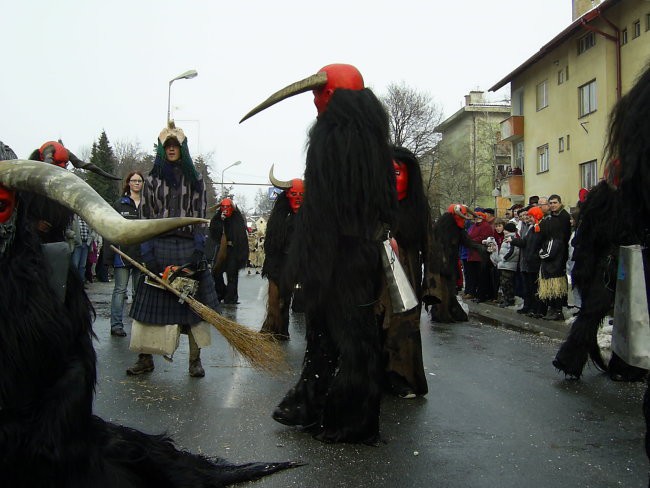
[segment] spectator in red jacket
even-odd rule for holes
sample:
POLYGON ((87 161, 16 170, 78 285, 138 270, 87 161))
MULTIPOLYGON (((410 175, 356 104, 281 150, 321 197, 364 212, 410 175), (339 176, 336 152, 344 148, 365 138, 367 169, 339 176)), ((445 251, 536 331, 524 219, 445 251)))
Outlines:
MULTIPOLYGON (((473 277, 467 282, 475 283, 475 289, 471 290, 465 290, 467 294, 472 295, 477 302, 482 302, 494 298, 493 288, 491 282, 491 270, 492 264, 478 251, 470 248, 467 263, 467 272, 473 277)), ((492 226, 487 221, 487 215, 483 212, 477 212, 477 217, 474 224, 469 230, 468 235, 474 241, 480 244, 490 237, 494 238, 494 231, 492 226)))

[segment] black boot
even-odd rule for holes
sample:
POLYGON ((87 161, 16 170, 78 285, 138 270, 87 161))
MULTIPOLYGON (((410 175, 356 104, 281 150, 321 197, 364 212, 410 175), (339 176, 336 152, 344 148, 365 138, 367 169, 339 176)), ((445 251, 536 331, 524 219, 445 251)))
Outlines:
POLYGON ((154 366, 153 357, 151 354, 139 354, 137 362, 126 370, 127 375, 139 375, 145 373, 154 371, 154 366))

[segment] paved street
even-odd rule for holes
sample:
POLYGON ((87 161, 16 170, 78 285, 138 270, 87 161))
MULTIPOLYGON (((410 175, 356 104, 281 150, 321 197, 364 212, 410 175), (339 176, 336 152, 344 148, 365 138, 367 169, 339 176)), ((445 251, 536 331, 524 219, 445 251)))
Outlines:
MULTIPOLYGON (((648 482, 648 463, 643 450, 644 423, 640 412, 644 385, 613 383, 590 365, 581 382, 567 381, 550 365, 559 343, 556 339, 474 321, 465 324, 431 325, 424 314, 422 318, 423 349, 430 394, 412 401, 386 397, 382 404, 381 430, 382 442, 379 446, 322 444, 301 431, 275 423, 269 414, 298 376, 304 348, 302 316, 292 316, 291 340, 285 347, 293 370, 288 376, 275 377, 253 370, 236 358, 215 329, 212 346, 202 352, 206 378, 190 378, 187 372, 188 353, 187 338, 183 336, 173 364, 156 357, 156 371, 140 377, 127 377, 124 370, 137 359, 128 349, 128 338, 116 338, 109 335, 109 304, 113 283, 92 283, 88 289, 98 314, 95 327, 99 366, 99 382, 94 410, 102 417, 152 433, 169 432, 182 448, 239 462, 289 460, 306 462, 306 466, 276 474, 250 485, 262 487, 520 487, 646 487, 648 482)), ((225 315, 258 329, 264 316, 266 282, 257 275, 240 275, 240 305, 224 309, 225 315)))

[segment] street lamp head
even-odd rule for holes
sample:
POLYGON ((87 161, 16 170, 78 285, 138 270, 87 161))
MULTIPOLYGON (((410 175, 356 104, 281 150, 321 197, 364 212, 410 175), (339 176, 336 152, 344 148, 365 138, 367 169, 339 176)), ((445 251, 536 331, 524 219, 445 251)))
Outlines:
POLYGON ((170 84, 174 81, 182 79, 190 79, 194 78, 198 76, 198 72, 195 70, 189 70, 185 72, 170 80, 170 84))

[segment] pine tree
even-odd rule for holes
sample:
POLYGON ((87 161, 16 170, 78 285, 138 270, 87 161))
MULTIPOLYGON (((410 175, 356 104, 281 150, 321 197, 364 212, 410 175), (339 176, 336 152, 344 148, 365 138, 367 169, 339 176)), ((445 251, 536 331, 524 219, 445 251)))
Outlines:
MULTIPOLYGON (((98 141, 93 143, 91 154, 90 162, 94 164, 108 173, 115 174, 116 164, 116 158, 105 131, 102 131, 98 141)), ((86 182, 105 199, 108 203, 112 204, 119 197, 120 181, 111 180, 91 172, 87 172, 86 182)))

